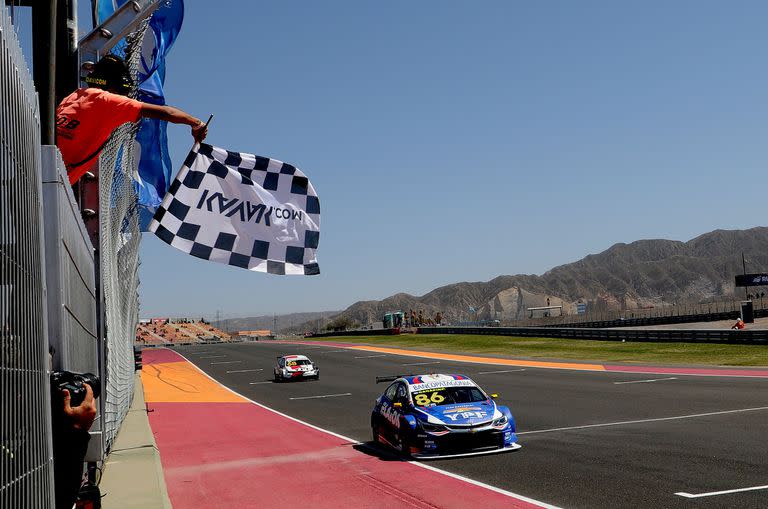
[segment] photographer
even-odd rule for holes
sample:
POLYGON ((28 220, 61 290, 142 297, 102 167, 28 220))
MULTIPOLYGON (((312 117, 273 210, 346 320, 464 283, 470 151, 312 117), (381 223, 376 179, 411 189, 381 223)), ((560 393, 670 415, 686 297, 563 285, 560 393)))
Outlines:
POLYGON ((97 409, 93 389, 90 384, 83 382, 81 392, 84 388, 84 395, 81 402, 77 400, 73 401, 72 393, 67 389, 54 384, 54 393, 52 398, 53 412, 53 447, 56 509, 71 509, 76 501, 83 477, 83 464, 90 436, 88 432, 97 415, 97 409))

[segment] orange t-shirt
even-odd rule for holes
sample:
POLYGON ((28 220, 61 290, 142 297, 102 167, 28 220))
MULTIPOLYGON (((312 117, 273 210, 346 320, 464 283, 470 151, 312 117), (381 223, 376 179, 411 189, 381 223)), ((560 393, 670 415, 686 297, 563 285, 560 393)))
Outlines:
POLYGON ((67 166, 70 183, 75 183, 91 166, 101 152, 101 148, 114 129, 127 122, 134 122, 139 119, 142 102, 97 88, 87 88, 77 90, 62 100, 56 111, 56 123, 57 145, 67 166))

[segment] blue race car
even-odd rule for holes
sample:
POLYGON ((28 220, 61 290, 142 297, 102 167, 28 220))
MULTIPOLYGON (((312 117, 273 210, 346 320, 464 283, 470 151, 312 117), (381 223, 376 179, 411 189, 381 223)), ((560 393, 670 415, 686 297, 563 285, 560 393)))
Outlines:
POLYGON ((374 442, 387 445, 410 457, 420 459, 476 455, 515 450, 521 447, 517 442, 514 419, 508 407, 498 405, 487 395, 468 377, 455 374, 432 374, 415 376, 377 377, 377 382, 392 382, 376 401, 371 416, 371 425, 374 442))

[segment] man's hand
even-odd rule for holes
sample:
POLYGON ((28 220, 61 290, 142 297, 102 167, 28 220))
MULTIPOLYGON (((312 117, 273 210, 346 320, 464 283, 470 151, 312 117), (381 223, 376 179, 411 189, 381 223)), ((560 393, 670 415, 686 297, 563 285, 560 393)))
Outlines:
POLYGON ((86 394, 83 401, 79 406, 73 407, 70 405, 71 401, 71 395, 69 391, 65 389, 62 391, 64 399, 64 413, 68 418, 72 424, 73 428, 88 431, 95 420, 97 414, 97 410, 91 386, 85 382, 86 394))
POLYGON ((191 128, 192 135, 196 143, 200 143, 204 140, 207 134, 207 126, 205 122, 199 121, 199 123, 191 128))
POLYGON ((199 143, 203 141, 207 134, 207 125, 199 119, 177 108, 166 105, 158 105, 147 103, 142 103, 140 115, 145 118, 154 118, 178 124, 185 124, 191 126, 191 131, 195 142, 199 143))

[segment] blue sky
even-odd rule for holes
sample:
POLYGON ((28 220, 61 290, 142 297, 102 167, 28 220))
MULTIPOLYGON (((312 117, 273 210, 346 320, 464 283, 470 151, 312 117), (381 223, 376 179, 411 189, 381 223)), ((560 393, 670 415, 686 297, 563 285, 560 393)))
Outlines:
MULTIPOLYGON (((272 276, 205 262, 177 251, 147 233, 142 243, 141 316, 179 315, 236 316, 342 309, 359 300, 380 299, 401 291, 416 295, 453 282, 489 280, 500 274, 540 273, 619 243, 648 238, 686 240, 715 229, 740 229, 765 224, 764 175, 768 129, 768 73, 766 65, 768 3, 755 1, 597 2, 446 1, 198 2, 187 0, 184 28, 168 60, 167 101, 202 118, 215 114, 207 141, 221 147, 277 158, 297 165, 310 177, 322 201, 322 231, 318 257, 322 274, 314 277, 272 276)), ((186 127, 170 126, 171 151, 177 168, 192 143, 186 127)), ((81 30, 88 27, 87 4, 81 1, 81 30)))

